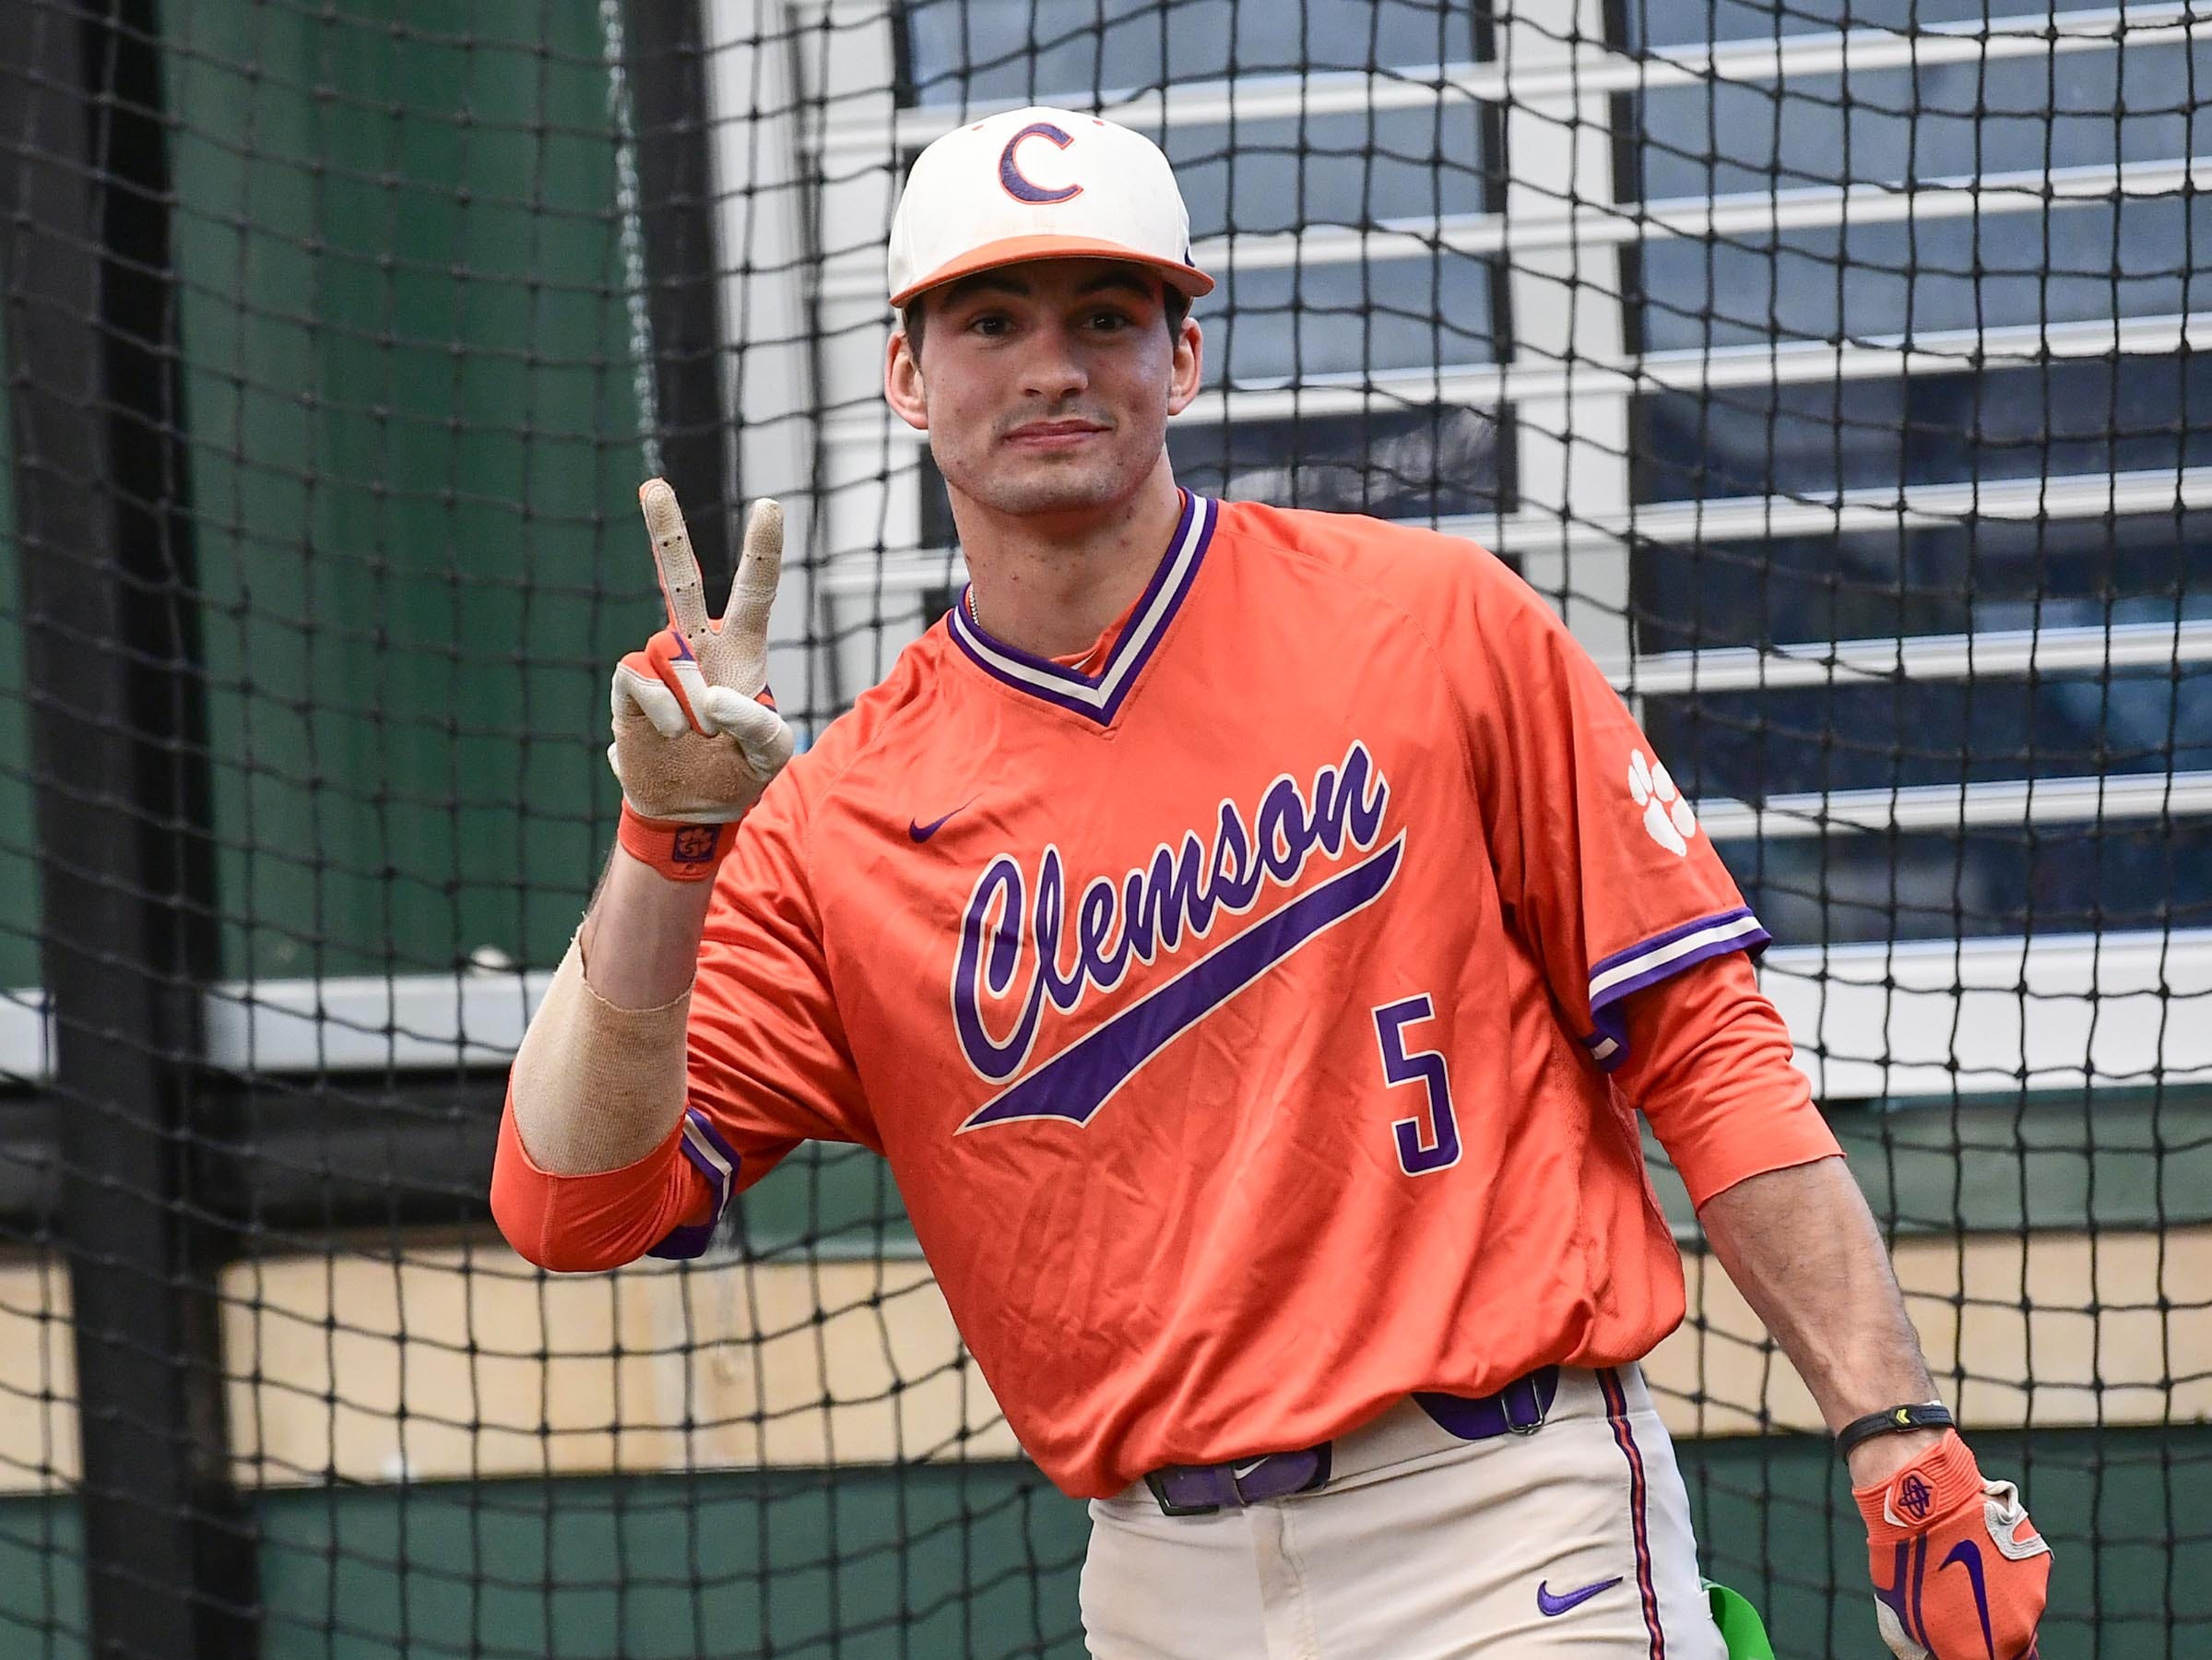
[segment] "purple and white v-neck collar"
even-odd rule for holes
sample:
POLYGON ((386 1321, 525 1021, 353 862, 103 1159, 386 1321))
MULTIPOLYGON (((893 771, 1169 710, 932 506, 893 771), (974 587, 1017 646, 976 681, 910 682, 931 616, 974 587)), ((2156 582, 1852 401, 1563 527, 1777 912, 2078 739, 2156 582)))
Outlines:
POLYGON ((1166 551, 1100 671, 1094 676, 995 640, 977 625, 970 613, 967 590, 947 615, 952 638, 981 670, 1018 691, 1105 725, 1111 720, 1173 621, 1196 575, 1217 519, 1218 504, 1185 491, 1183 511, 1166 551))

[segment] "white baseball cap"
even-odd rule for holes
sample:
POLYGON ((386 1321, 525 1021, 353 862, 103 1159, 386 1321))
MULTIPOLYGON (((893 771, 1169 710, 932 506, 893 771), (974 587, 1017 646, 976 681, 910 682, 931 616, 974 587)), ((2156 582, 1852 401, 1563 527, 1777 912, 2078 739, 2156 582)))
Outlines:
POLYGON ((901 308, 920 291, 988 268, 1032 260, 1087 256, 1130 261, 1154 267, 1171 286, 1194 298, 1211 292, 1214 281, 1191 265, 1189 214, 1165 156, 1148 137, 1116 123, 1062 109, 1033 105, 957 128, 935 140, 916 160, 893 221, 887 262, 891 305, 901 308))

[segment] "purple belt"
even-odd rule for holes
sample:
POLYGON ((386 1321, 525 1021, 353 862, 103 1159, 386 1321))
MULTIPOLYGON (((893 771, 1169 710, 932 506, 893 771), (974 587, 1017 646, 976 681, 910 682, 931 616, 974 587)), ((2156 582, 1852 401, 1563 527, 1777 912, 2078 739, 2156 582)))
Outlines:
POLYGON ((1552 1365, 1522 1377, 1490 1396, 1472 1398, 1419 1391, 1412 1397, 1439 1427, 1464 1441, 1477 1441, 1506 1434, 1532 1434, 1544 1424, 1557 1392, 1559 1368, 1552 1365))
MULTIPOLYGON (((1202 1515, 1318 1489, 1331 1478, 1331 1441, 1315 1447, 1202 1465, 1168 1465, 1146 1475, 1144 1480, 1165 1515, 1202 1515)), ((1431 1392, 1416 1392, 1413 1398, 1439 1427, 1463 1441, 1478 1441, 1507 1434, 1531 1434, 1542 1426, 1556 1393, 1559 1369, 1549 1366, 1514 1381, 1494 1394, 1474 1399, 1431 1392)))

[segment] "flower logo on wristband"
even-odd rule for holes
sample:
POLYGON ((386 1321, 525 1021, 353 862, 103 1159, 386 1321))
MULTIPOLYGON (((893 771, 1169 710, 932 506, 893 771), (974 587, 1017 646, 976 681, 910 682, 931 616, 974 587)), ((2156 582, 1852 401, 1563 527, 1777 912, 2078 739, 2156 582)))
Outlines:
POLYGON ((717 837, 717 827, 713 825, 689 825, 677 830, 672 837, 670 856, 675 862, 693 864, 704 862, 714 858, 717 837))

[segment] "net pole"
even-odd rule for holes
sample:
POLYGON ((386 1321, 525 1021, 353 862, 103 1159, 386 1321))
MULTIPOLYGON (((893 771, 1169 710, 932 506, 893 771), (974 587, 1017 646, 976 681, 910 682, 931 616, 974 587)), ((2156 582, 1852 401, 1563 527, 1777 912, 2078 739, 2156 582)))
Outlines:
POLYGON ((627 30, 621 0, 599 0, 598 19, 607 79, 606 112, 613 145, 614 187, 621 289, 628 330, 627 340, 641 463, 649 476, 663 476, 652 330, 645 274, 638 154, 630 80, 627 30))
POLYGON ((601 9, 610 75, 610 101, 625 158, 621 161, 625 273, 638 314, 633 348, 650 393, 639 401, 645 465, 662 472, 679 491, 696 553, 714 593, 731 569, 734 463, 721 366, 722 319, 702 23, 694 0, 608 0, 601 9))
POLYGON ((0 0, 0 127, 15 149, 0 184, 0 264, 17 470, 18 539, 41 892, 41 963, 53 1025, 54 1136, 61 1165, 56 1227, 70 1270, 81 1446, 85 1571, 92 1653, 147 1660, 203 1660, 257 1652, 253 1524, 230 1481, 216 1271, 224 1239, 194 1187, 192 1085, 202 1047, 198 999, 214 960, 205 714, 196 689, 196 599, 185 507, 168 212, 170 184, 152 0, 114 0, 91 11, 37 0, 0 0))

